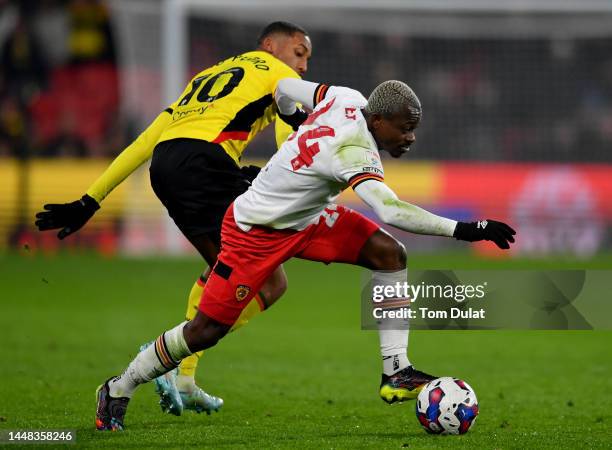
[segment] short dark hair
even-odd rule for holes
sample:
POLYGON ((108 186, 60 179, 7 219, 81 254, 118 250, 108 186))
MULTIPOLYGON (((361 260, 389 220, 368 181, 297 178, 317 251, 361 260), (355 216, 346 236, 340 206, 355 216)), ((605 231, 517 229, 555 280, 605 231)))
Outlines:
POLYGON ((296 33, 301 33, 308 37, 308 34, 306 30, 300 26, 296 24, 284 21, 277 21, 269 24, 263 29, 258 39, 257 44, 262 45, 263 41, 269 36, 275 34, 283 34, 289 36, 291 36, 296 33))

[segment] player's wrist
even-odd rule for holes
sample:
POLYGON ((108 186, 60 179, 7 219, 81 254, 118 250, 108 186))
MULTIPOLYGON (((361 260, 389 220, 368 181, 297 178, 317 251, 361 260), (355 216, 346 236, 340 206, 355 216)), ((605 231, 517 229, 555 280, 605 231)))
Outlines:
POLYGON ((485 240, 494 242, 500 249, 509 249, 511 243, 515 242, 514 236, 517 232, 507 224, 493 220, 487 219, 468 223, 462 222, 458 222, 453 235, 457 239, 471 242, 485 240))
POLYGON ((248 165, 250 166, 244 166, 240 168, 242 175, 246 178, 244 179, 248 180, 251 184, 253 181, 257 176, 261 170, 261 167, 253 165, 248 165))
POLYGON ((472 242, 482 239, 483 238, 478 236, 477 222, 462 222, 458 221, 454 230, 453 235, 454 239, 472 242))
POLYGON ((286 123, 292 127, 295 132, 303 122, 307 119, 308 115, 303 109, 297 107, 294 113, 290 115, 286 115, 279 113, 279 117, 286 123))
POLYGON ((86 194, 81 197, 80 201, 84 208, 89 211, 94 212, 100 209, 100 205, 94 198, 87 194, 86 194))

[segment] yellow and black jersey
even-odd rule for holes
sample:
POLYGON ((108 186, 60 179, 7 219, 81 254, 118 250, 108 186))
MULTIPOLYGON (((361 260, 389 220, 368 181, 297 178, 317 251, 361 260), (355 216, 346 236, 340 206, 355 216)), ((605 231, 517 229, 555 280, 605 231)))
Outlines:
MULTIPOLYGON (((177 138, 193 138, 218 143, 234 161, 238 162, 245 148, 255 135, 269 124, 275 117, 274 94, 278 81, 284 78, 299 78, 296 72, 269 53, 261 51, 252 51, 228 59, 196 75, 176 102, 158 116, 147 129, 115 159, 102 175, 89 188, 86 193, 100 203, 119 183, 150 158, 157 143, 177 138)), ((276 120, 276 139, 278 148, 292 132, 292 128, 281 120, 276 120)))
POLYGON ((221 145, 231 158, 238 162, 245 148, 255 135, 273 121, 275 116, 274 93, 278 81, 284 78, 300 78, 294 70, 267 52, 261 51, 252 51, 225 60, 214 66, 199 73, 193 78, 179 98, 167 110, 171 115, 171 121, 161 134, 159 142, 179 138, 200 139, 221 145))

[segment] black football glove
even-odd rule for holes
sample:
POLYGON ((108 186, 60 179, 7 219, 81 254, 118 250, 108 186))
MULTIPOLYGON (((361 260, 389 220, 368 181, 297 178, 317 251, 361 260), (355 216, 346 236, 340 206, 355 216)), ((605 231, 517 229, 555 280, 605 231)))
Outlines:
POLYGON ((262 168, 254 165, 250 165, 248 166, 244 166, 240 168, 241 171, 244 177, 252 184, 253 180, 257 177, 262 168))
POLYGON ((37 213, 35 224, 40 231, 61 228, 57 236, 61 240, 80 229, 94 214, 100 207, 96 200, 86 194, 79 200, 65 204, 44 204, 45 211, 37 213))
POLYGON ((453 235, 457 239, 471 242, 484 240, 493 241, 500 249, 510 249, 510 243, 516 242, 513 236, 517 233, 510 226, 502 222, 487 219, 481 221, 468 223, 464 222, 458 222, 453 235))
POLYGON ((284 122, 291 126, 295 132, 299 127, 308 117, 308 113, 298 107, 295 112, 291 115, 284 115, 279 112, 278 115, 284 122))

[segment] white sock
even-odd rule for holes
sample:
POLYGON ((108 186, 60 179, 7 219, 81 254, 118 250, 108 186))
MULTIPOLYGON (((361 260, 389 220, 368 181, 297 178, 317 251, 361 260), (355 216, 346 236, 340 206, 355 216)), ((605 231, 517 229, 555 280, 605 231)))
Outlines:
POLYGON ((411 365, 404 350, 404 352, 388 356, 383 356, 383 373, 387 375, 392 375, 398 372, 411 365))
POLYGON ((187 322, 183 322, 174 328, 164 333, 160 336, 149 346, 138 354, 122 374, 109 382, 110 394, 113 397, 131 397, 138 385, 145 383, 176 368, 181 360, 191 354, 183 335, 183 328, 187 322))
MULTIPOLYGON (((383 359, 383 372, 387 375, 391 375, 411 365, 407 355, 409 326, 409 322, 408 318, 394 319, 385 318, 378 321, 381 354, 383 359)), ((372 286, 391 286, 395 287, 399 282, 402 286, 407 280, 407 269, 395 272, 381 271, 373 272, 372 281, 372 286)), ((401 308, 409 306, 409 299, 402 296, 394 296, 374 305, 381 308, 385 311, 399 310, 401 308)))

